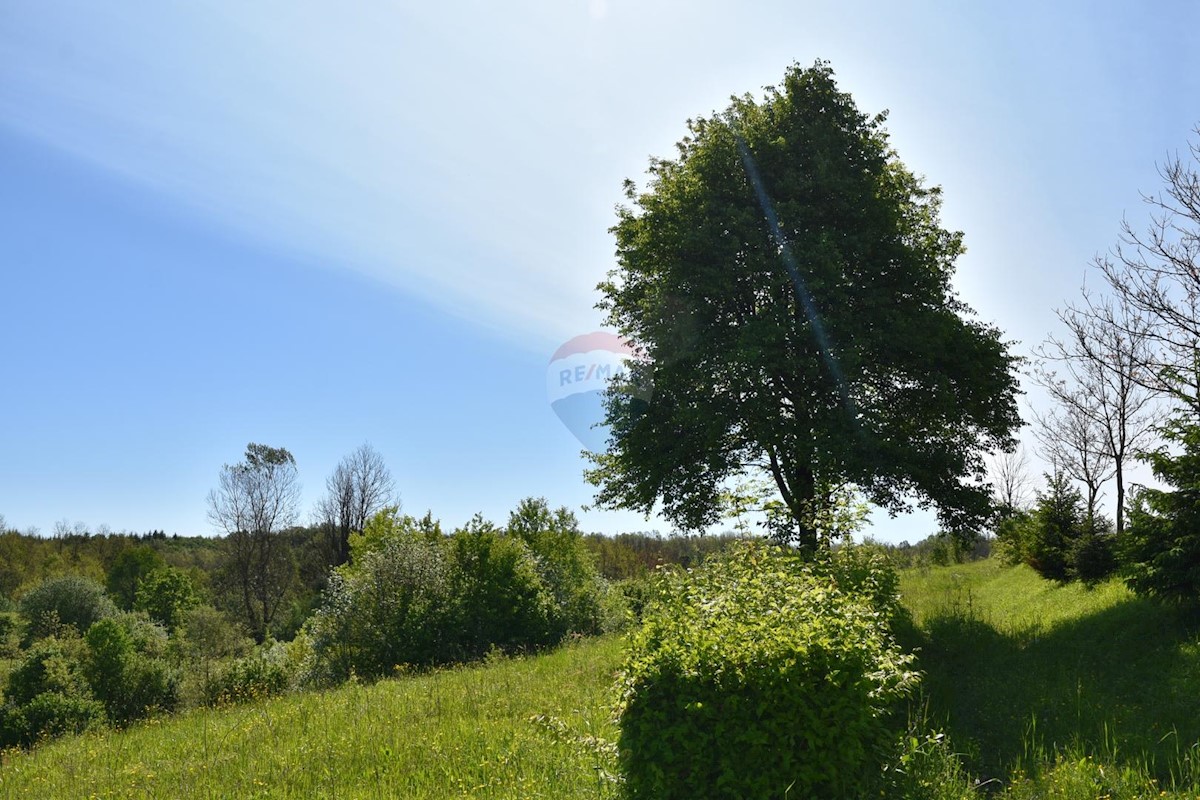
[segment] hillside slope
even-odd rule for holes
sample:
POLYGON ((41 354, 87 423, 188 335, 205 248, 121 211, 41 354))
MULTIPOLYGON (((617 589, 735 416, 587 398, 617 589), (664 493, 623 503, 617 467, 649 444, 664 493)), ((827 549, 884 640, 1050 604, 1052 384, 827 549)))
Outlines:
POLYGON ((608 638, 572 644, 544 655, 386 681, 369 686, 351 685, 330 692, 301 694, 220 710, 197 711, 136 726, 125 732, 106 731, 50 743, 29 753, 8 753, 0 770, 0 797, 7 798, 438 798, 606 798, 615 794, 605 772, 613 767, 607 757, 583 741, 590 735, 616 739, 609 715, 614 673, 620 661, 620 640, 608 638))

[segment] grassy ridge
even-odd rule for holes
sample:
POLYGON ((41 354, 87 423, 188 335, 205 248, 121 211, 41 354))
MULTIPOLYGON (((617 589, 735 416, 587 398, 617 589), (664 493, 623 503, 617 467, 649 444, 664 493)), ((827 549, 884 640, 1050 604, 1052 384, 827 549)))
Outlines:
POLYGON ((1117 580, 1089 589, 1077 584, 1061 586, 1043 580, 1026 567, 1007 568, 994 561, 904 573, 900 590, 918 628, 913 635, 926 676, 925 691, 933 718, 944 720, 957 748, 964 751, 968 768, 983 778, 1005 778, 1013 768, 1028 767, 1066 752, 1097 756, 1111 765, 1135 766, 1163 781, 1195 785, 1200 774, 1196 764, 1200 734, 1200 646, 1195 619, 1133 597, 1117 580))
POLYGON ((27 753, 8 753, 0 770, 0 797, 205 798, 608 798, 616 793, 604 774, 613 767, 610 759, 580 741, 590 735, 616 739, 609 713, 614 672, 620 660, 620 640, 609 638, 573 644, 537 658, 502 660, 490 664, 362 686, 353 684, 331 692, 300 694, 217 711, 199 711, 140 725, 124 732, 105 731, 51 743, 27 753))

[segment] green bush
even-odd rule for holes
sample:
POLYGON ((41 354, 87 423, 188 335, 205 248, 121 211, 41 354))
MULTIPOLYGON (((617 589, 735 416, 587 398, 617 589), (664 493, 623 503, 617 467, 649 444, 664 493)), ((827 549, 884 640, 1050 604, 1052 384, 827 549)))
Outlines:
POLYGON ((333 571, 320 608, 305 627, 312 654, 306 669, 306 681, 320 685, 339 683, 354 675, 371 678, 388 675, 399 665, 432 665, 450 660, 453 654, 453 606, 446 543, 423 532, 412 518, 400 516, 391 508, 369 521, 362 536, 351 535, 352 563, 333 571))
POLYGON ((83 634, 97 621, 115 614, 117 609, 100 584, 93 580, 76 575, 65 575, 44 580, 20 598, 19 609, 28 624, 26 636, 29 642, 59 632, 63 626, 73 627, 78 634, 83 634))
POLYGON ((106 574, 106 588, 112 598, 123 610, 133 610, 138 591, 145 579, 155 572, 166 566, 165 561, 155 548, 147 543, 123 549, 114 559, 106 574))
POLYGON ((5 701, 20 705, 26 704, 38 695, 47 692, 55 692, 69 696, 79 695, 90 696, 90 690, 81 670, 81 661, 85 650, 79 638, 63 638, 49 637, 34 643, 24 654, 20 661, 9 673, 4 693, 5 701))
POLYGON ((643 626, 633 635, 622 680, 623 696, 620 717, 620 758, 630 799, 793 797, 859 798, 879 789, 898 734, 889 713, 918 684, 911 660, 895 643, 887 621, 898 599, 885 595, 895 579, 884 562, 849 551, 815 567, 786 552, 750 543, 735 547, 727 557, 672 579, 646 611, 643 626))
POLYGON ((60 639, 49 636, 33 644, 9 675, 4 692, 4 702, 0 715, 0 746, 28 746, 43 738, 85 730, 103 723, 104 708, 92 695, 80 667, 82 644, 78 639, 60 639))
POLYGON ((1087 531, 1074 543, 1071 554, 1072 571, 1074 576, 1083 583, 1090 585, 1103 581, 1115 573, 1118 567, 1115 536, 1110 533, 1102 531, 1087 531))
POLYGON ((450 633, 454 636, 458 658, 469 659, 481 657, 494 648, 510 651, 541 646, 557 640, 552 625, 554 601, 538 573, 537 564, 528 547, 518 537, 508 536, 477 516, 464 528, 454 533, 450 539, 451 589, 455 612, 450 633))
POLYGON ((95 728, 102 727, 105 721, 104 709, 101 703, 85 696, 66 695, 55 692, 48 692, 36 696, 18 712, 25 726, 20 744, 31 745, 43 739, 74 733, 80 733, 95 728))
POLYGON ((549 620, 550 638, 557 640, 571 633, 592 634, 601 631, 603 610, 601 604, 609 587, 597 570, 594 557, 585 544, 575 515, 564 507, 552 512, 543 498, 527 498, 510 515, 506 533, 521 540, 532 554, 538 574, 550 598, 549 620))
POLYGON ((373 679, 393 674, 397 667, 423 667, 480 658, 495 650, 510 652, 553 644, 570 634, 586 634, 623 627, 627 617, 624 601, 599 575, 579 533, 576 519, 564 509, 551 513, 543 500, 527 500, 511 515, 509 530, 501 530, 477 516, 447 539, 430 517, 420 521, 388 508, 369 521, 362 533, 351 535, 351 561, 333 572, 319 608, 303 630, 311 655, 304 669, 306 682, 322 685, 340 682, 352 675, 373 679))
POLYGON ((177 706, 179 697, 179 678, 160 655, 165 646, 165 635, 151 623, 143 623, 134 615, 126 614, 96 622, 85 636, 88 651, 84 659, 84 673, 95 697, 102 702, 112 722, 123 723, 142 718, 156 711, 171 711, 177 706))
POLYGON ((206 701, 212 705, 243 702, 281 694, 290 689, 294 681, 294 666, 285 644, 269 640, 252 653, 235 661, 216 675, 206 688, 206 701))
POLYGON ((881 613, 889 625, 893 624, 905 613, 899 595, 899 577, 883 547, 875 544, 853 545, 848 544, 833 550, 818 551, 809 567, 815 576, 827 578, 839 589, 848 595, 863 598, 874 608, 881 613))
POLYGON ((1032 521, 1032 513, 1022 510, 1017 510, 999 521, 996 528, 996 554, 1002 562, 1010 566, 1025 563, 1028 546, 1028 531, 1032 521))
POLYGON ((20 614, 14 611, 0 611, 0 659, 14 659, 19 656, 21 643, 25 629, 25 623, 20 614))
POLYGON ((1071 556, 1076 542, 1084 533, 1086 526, 1082 495, 1060 471, 1047 476, 1046 492, 1038 494, 1038 501, 1030 523, 1026 530, 1025 547, 1025 561, 1044 578, 1061 582, 1068 581, 1072 576, 1071 556))

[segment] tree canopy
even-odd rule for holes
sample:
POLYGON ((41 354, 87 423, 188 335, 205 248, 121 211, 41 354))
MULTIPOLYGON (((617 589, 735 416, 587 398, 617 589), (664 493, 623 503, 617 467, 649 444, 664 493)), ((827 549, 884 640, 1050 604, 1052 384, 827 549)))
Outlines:
POLYGON ((617 266, 599 286, 609 323, 637 349, 632 379, 654 382, 651 402, 614 389, 607 400, 613 447, 595 458, 589 477, 598 487, 598 504, 651 512, 659 502, 666 517, 686 531, 706 528, 720 519, 722 486, 750 470, 768 472, 795 521, 795 541, 810 549, 819 543, 818 522, 834 494, 850 485, 890 512, 935 503, 943 525, 956 531, 973 527, 989 509, 982 452, 1011 446, 1018 425, 1016 363, 996 329, 980 322, 950 288, 955 260, 963 251, 962 236, 939 225, 940 189, 926 187, 891 150, 881 115, 868 119, 836 85, 830 66, 821 61, 809 68, 793 66, 760 102, 747 94, 713 117, 691 120, 675 159, 652 159, 647 189, 625 182, 629 205, 617 209, 617 266))

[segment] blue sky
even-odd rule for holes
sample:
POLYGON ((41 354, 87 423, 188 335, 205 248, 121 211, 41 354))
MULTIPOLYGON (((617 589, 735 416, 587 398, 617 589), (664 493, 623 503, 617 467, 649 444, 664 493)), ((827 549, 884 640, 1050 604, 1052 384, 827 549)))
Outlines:
MULTIPOLYGON (((249 441, 288 447, 297 459, 310 507, 339 458, 367 440, 386 457, 408 511, 434 513, 455 526, 477 511, 497 520, 528 494, 577 508, 591 498, 577 444, 546 403, 544 375, 549 357, 563 340, 599 327, 594 286, 612 265, 610 227, 624 177, 640 178, 650 155, 670 155, 687 118, 723 108, 729 96, 777 82, 789 63, 829 59, 841 84, 867 113, 890 108, 889 129, 902 160, 945 190, 944 223, 967 234, 956 285, 964 299, 1026 350, 1055 328, 1053 308, 1079 292, 1090 257, 1114 243, 1121 217, 1144 218, 1138 192, 1157 189, 1156 163, 1183 147, 1200 117, 1200 7, 1174 2, 1147 8, 1112 3, 1002 4, 818 2, 676 3, 624 0, 490 3, 114 2, 7 0, 0 11, 0 507, 10 526, 48 530, 60 519, 117 529, 210 533, 203 503, 222 463, 236 461, 249 441)), ((581 513, 586 528, 605 532, 666 527, 630 513, 581 513)), ((916 540, 932 531, 932 518, 921 514, 876 525, 878 538, 916 540)))

